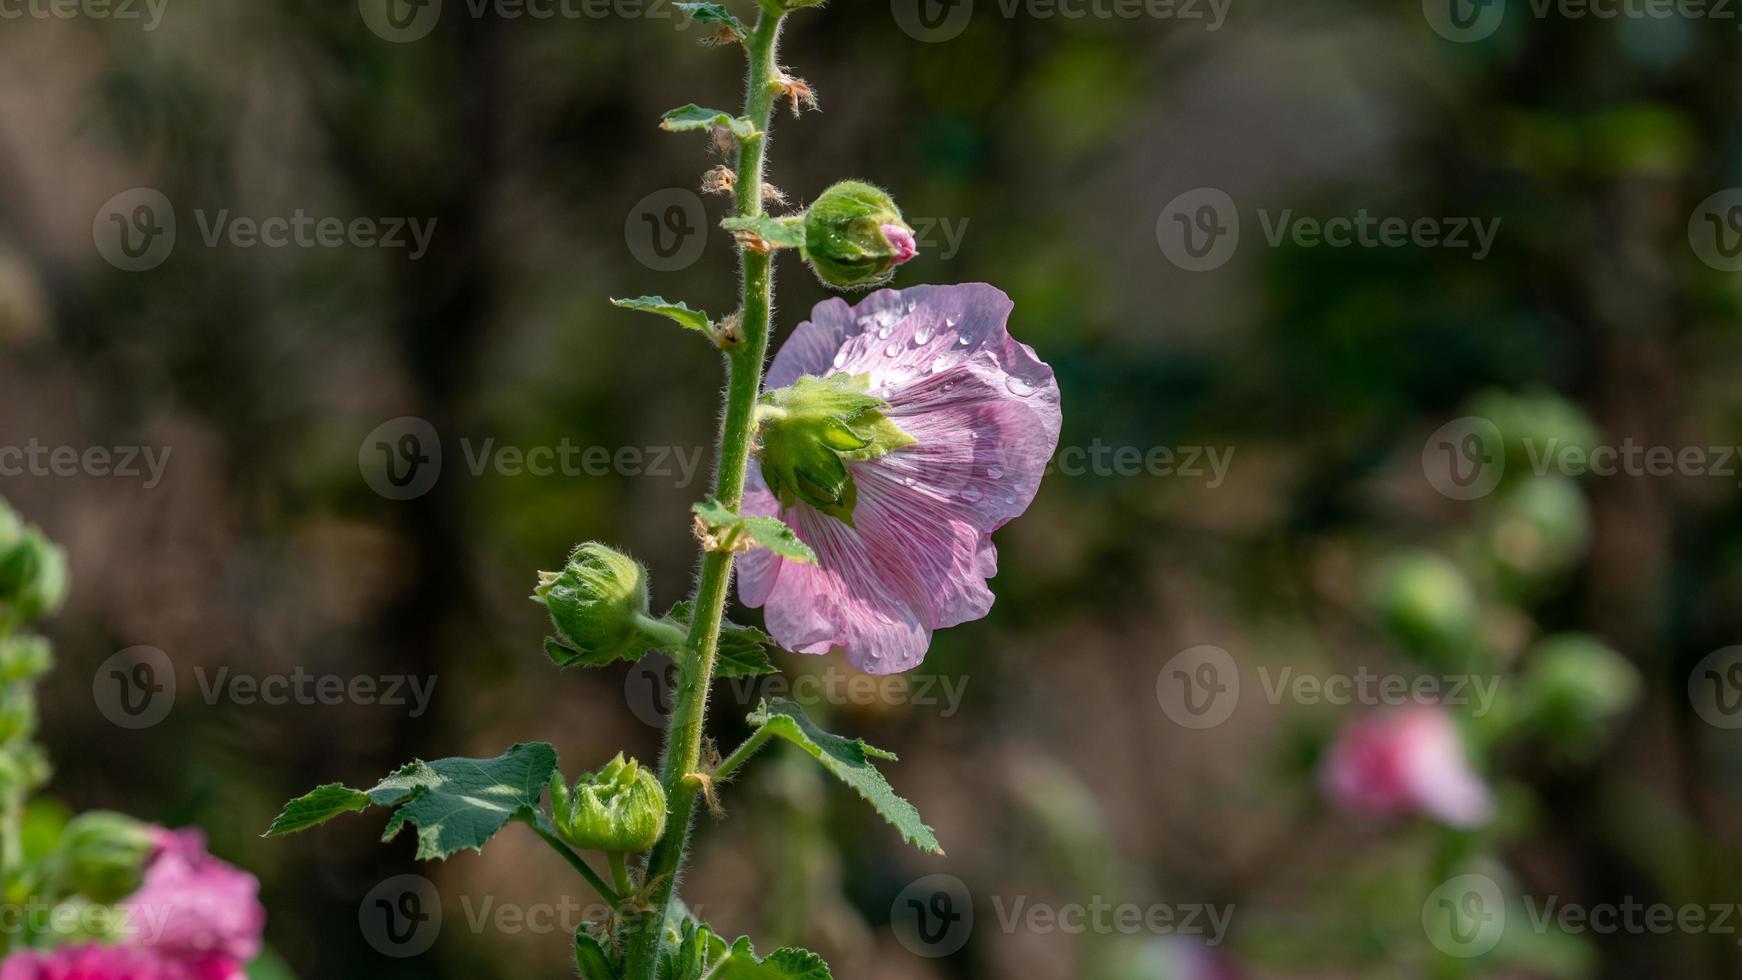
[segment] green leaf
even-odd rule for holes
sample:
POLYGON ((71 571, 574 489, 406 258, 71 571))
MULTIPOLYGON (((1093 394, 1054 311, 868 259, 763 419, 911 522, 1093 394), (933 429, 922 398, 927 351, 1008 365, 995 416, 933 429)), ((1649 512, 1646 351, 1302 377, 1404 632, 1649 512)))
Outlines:
POLYGON ((816 954, 797 948, 780 948, 761 961, 756 958, 750 940, 741 937, 732 946, 729 953, 710 975, 713 980, 833 980, 827 964, 816 954))
MULTIPOLYGON (((715 675, 726 678, 759 676, 777 672, 777 668, 771 662, 769 654, 775 647, 773 639, 761 630, 722 620, 715 675)), ((693 615, 693 605, 686 600, 675 603, 665 618, 688 629, 693 615)))
POLYGON ((555 748, 545 743, 520 743, 494 759, 449 758, 430 763, 413 761, 365 792, 330 783, 288 803, 266 833, 273 837, 317 825, 341 813, 362 811, 370 804, 395 808, 381 839, 390 841, 408 823, 417 826, 418 859, 443 859, 465 848, 478 850, 512 818, 538 819, 538 801, 557 764, 555 748))
POLYGON ((612 304, 617 307, 664 316, 684 327, 712 337, 712 323, 705 312, 692 309, 682 302, 672 302, 658 296, 644 296, 630 299, 611 299, 612 304))
POLYGON ((754 235, 775 248, 796 248, 805 245, 805 234, 802 222, 793 217, 773 217, 764 215, 752 217, 729 217, 721 220, 721 227, 733 233, 754 235))
POLYGON ((575 933, 575 950, 577 966, 581 980, 615 980, 617 975, 610 958, 601 943, 588 930, 590 924, 582 924, 575 933))
POLYGON ((720 24, 732 31, 741 42, 748 34, 744 24, 727 10, 723 4, 708 2, 680 2, 675 4, 678 9, 689 13, 694 22, 705 24, 720 24))
POLYGON ((910 803, 896 794, 870 760, 874 758, 895 761, 895 755, 868 745, 860 740, 851 740, 819 730, 798 704, 784 699, 763 702, 748 720, 750 724, 798 745, 862 797, 910 843, 926 851, 940 855, 944 853, 933 833, 910 803))
POLYGON ((265 836, 279 836, 299 831, 322 823, 341 813, 364 811, 372 802, 369 794, 336 783, 322 785, 304 796, 291 800, 267 830, 265 836))
POLYGON ((703 108, 692 103, 669 111, 662 117, 661 128, 670 132, 695 131, 706 131, 716 127, 725 127, 740 140, 749 140, 761 135, 749 118, 735 117, 722 110, 703 108))
POLYGON ((777 518, 766 516, 743 516, 712 497, 693 506, 693 510, 718 538, 735 537, 746 534, 756 546, 765 548, 785 558, 808 564, 817 564, 816 554, 790 528, 777 518))

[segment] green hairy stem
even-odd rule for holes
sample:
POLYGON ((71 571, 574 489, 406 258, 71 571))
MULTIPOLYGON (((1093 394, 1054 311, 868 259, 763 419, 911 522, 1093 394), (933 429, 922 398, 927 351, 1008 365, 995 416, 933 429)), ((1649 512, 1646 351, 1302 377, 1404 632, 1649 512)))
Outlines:
MULTIPOLYGON (((733 555, 718 551, 705 553, 696 593, 693 619, 680 671, 660 775, 670 805, 666 832, 648 855, 643 878, 651 911, 627 932, 626 980, 654 980, 658 953, 678 881, 700 786, 686 776, 699 772, 708 692, 713 677, 720 630, 732 572, 733 555)), ((713 496, 730 508, 740 505, 753 442, 756 408, 769 341, 772 293, 772 254, 740 249, 744 343, 727 351, 729 378, 713 496)), ((749 64, 745 114, 760 134, 740 142, 735 211, 740 218, 763 215, 764 160, 773 105, 780 88, 775 54, 783 13, 765 6, 745 43, 749 64)))

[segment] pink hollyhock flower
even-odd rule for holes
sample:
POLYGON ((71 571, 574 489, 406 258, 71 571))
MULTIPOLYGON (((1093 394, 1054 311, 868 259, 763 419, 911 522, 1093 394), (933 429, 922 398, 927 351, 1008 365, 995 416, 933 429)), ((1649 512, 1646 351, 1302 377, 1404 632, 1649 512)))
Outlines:
POLYGON ((859 669, 878 675, 910 670, 922 661, 933 631, 984 617, 994 601, 985 581, 996 573, 996 552, 990 534, 1028 508, 1057 444, 1061 427, 1060 396, 1052 369, 1006 331, 1013 304, 1004 293, 984 283, 878 291, 852 307, 838 297, 817 305, 773 359, 766 383, 781 388, 807 375, 868 374, 870 393, 889 403, 883 414, 915 441, 880 457, 846 463, 859 488, 851 526, 802 502, 783 507, 753 466, 741 512, 779 517, 818 555, 817 565, 795 562, 763 550, 749 552, 740 565, 739 596, 750 607, 763 607, 770 634, 787 649, 819 655, 839 646, 859 669))
POLYGON ((43 951, 26 950, 10 954, 0 965, 0 980, 244 980, 245 972, 239 964, 222 956, 180 958, 149 948, 92 944, 84 944, 43 951))
POLYGON ((190 958, 217 956, 245 963, 259 954, 266 912, 258 900, 258 883, 254 876, 206 853, 203 834, 195 828, 177 831, 159 830, 159 851, 147 865, 141 887, 121 904, 134 910, 134 942, 172 955, 190 958))
POLYGON ((1494 806, 1491 793, 1471 767, 1459 731, 1450 716, 1441 709, 1420 705, 1398 711, 1369 714, 1349 722, 1332 747, 1321 770, 1321 784, 1332 802, 1347 810, 1379 818, 1417 812, 1456 827, 1474 827, 1491 818, 1494 806))

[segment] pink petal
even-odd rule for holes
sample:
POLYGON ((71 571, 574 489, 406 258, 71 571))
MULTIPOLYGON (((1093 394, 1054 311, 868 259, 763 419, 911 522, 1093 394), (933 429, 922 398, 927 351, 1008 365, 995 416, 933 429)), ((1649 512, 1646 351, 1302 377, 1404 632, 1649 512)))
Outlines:
POLYGON ((786 561, 766 552, 753 552, 740 563, 739 597, 750 607, 763 606, 771 635, 787 648, 815 654, 840 646, 855 665, 872 674, 909 670, 922 660, 933 630, 981 618, 994 602, 985 581, 997 573, 996 552, 989 533, 1027 509, 1056 447, 1061 423, 1058 390, 1051 369, 1009 335, 1004 324, 1013 305, 1004 294, 985 284, 878 291, 854 308, 837 299, 820 304, 777 355, 768 375, 770 388, 790 384, 803 374, 868 373, 874 390, 890 403, 889 417, 919 442, 876 460, 849 464, 860 486, 853 528, 802 505, 781 509, 753 471, 743 512, 778 515, 819 554, 817 566, 786 561))
POLYGON ((142 886, 122 903, 134 909, 135 942, 185 956, 218 956, 241 961, 249 961, 259 953, 266 912, 257 899, 258 883, 255 877, 206 853, 203 835, 195 829, 160 832, 160 850, 147 867, 142 886))

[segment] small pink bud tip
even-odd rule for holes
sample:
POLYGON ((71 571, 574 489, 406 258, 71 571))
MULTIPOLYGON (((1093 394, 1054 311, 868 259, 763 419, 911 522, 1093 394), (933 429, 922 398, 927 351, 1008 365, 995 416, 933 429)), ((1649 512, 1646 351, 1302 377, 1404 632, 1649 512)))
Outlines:
POLYGON ((901 225, 891 223, 882 225, 881 230, 890 246, 896 250, 892 266, 898 266, 914 258, 918 252, 917 244, 911 230, 901 225))

